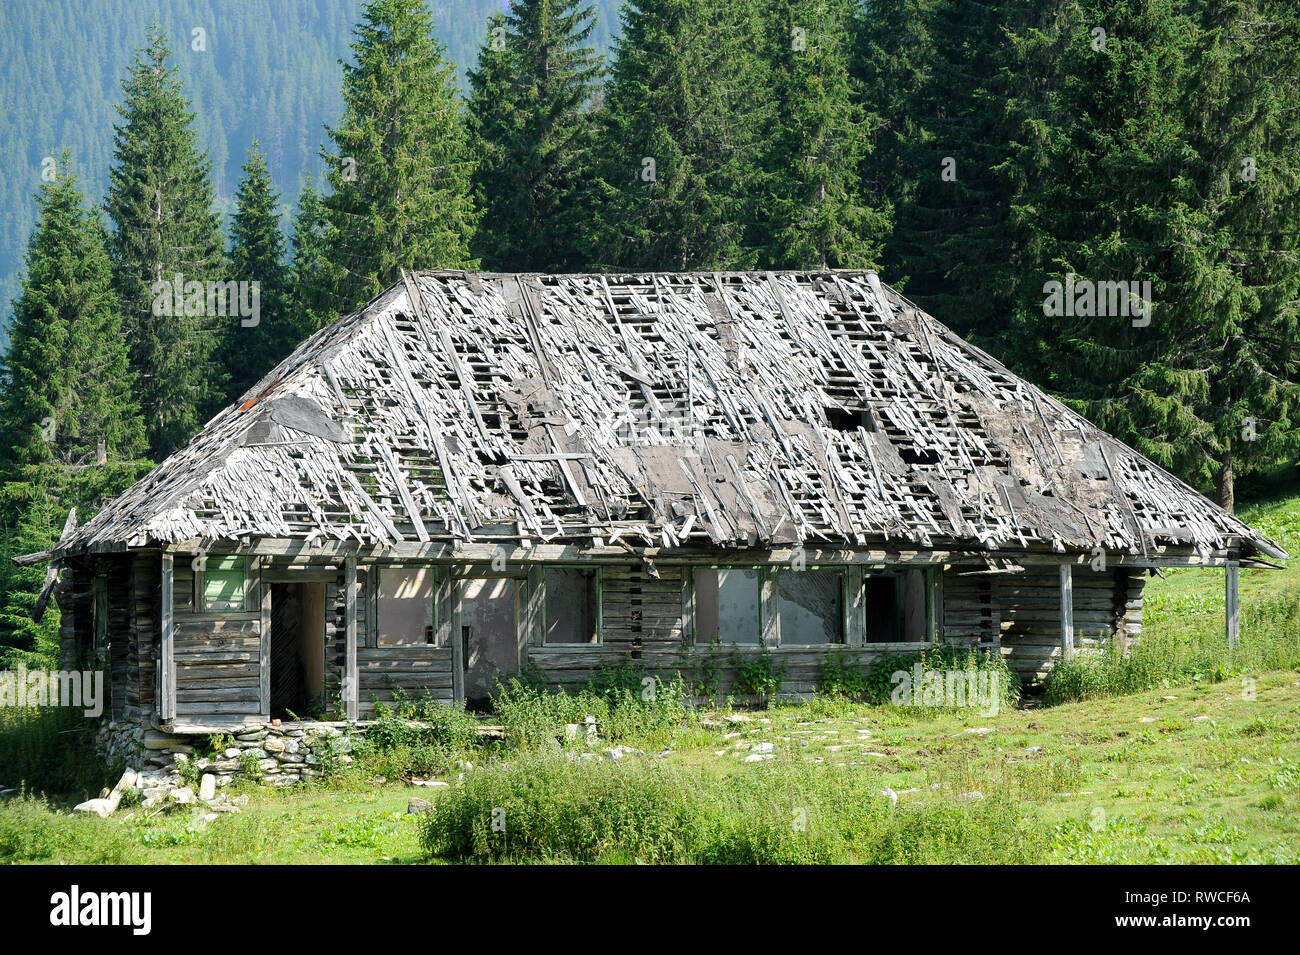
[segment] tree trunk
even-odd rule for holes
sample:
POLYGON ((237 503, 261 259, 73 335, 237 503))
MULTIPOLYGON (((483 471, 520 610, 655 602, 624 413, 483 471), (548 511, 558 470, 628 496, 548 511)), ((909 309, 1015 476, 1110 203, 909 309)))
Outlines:
POLYGON ((1216 500, 1218 504, 1230 513, 1233 513, 1235 504, 1233 458, 1231 444, 1228 444, 1220 459, 1220 468, 1218 476, 1216 500))

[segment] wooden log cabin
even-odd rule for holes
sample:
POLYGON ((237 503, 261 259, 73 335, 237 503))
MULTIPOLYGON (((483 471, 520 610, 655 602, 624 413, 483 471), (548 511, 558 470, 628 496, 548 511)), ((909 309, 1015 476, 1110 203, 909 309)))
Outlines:
POLYGON ((829 653, 860 661, 946 642, 998 650, 1024 678, 1040 677, 1055 659, 1098 641, 1138 637, 1145 575, 1159 567, 1224 566, 1232 589, 1237 566, 1286 556, 1278 546, 964 341, 867 272, 580 275, 514 275, 432 272, 407 275, 372 303, 320 330, 184 447, 43 556, 59 568, 65 651, 96 654, 111 667, 112 714, 181 734, 325 709, 363 720, 396 693, 483 704, 499 679, 527 665, 556 687, 580 685, 602 666, 635 665, 649 673, 693 675, 707 647, 770 652, 786 663, 786 691, 813 691, 829 653))

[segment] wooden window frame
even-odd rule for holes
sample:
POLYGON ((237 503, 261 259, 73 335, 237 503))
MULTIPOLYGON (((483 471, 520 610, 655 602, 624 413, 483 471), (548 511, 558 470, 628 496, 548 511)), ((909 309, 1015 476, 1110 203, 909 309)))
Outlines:
POLYGON ((603 567, 598 564, 549 563, 540 566, 539 592, 540 604, 540 638, 537 646, 545 649, 564 648, 589 648, 604 645, 603 604, 603 567), (547 571, 567 569, 585 570, 594 571, 596 642, 547 642, 546 637, 548 623, 546 611, 547 603, 547 571))
POLYGON ((698 621, 699 615, 698 591, 695 575, 701 571, 716 571, 729 570, 754 571, 758 573, 758 590, 756 598, 758 613, 758 630, 755 641, 751 643, 739 643, 734 641, 730 644, 721 644, 720 634, 713 634, 719 641, 719 645, 729 645, 744 649, 750 648, 759 649, 764 646, 768 620, 768 602, 765 598, 765 586, 768 581, 770 568, 762 565, 732 564, 691 565, 689 584, 691 591, 691 610, 694 631, 691 636, 693 645, 713 646, 712 642, 701 643, 698 621))
POLYGON ((849 640, 853 629, 848 618, 850 609, 849 592, 849 567, 836 565, 810 565, 803 571, 796 571, 786 568, 771 568, 775 597, 775 609, 778 616, 775 647, 780 648, 805 650, 814 649, 841 648, 854 645, 849 640), (780 576, 787 573, 804 573, 810 571, 835 573, 838 577, 840 596, 838 620, 839 637, 836 641, 813 643, 795 643, 785 644, 781 638, 782 630, 780 623, 780 576))
POLYGON ((443 569, 435 564, 419 564, 392 562, 371 564, 367 569, 371 572, 365 575, 367 593, 368 621, 365 645, 366 649, 393 650, 408 650, 419 647, 435 649, 440 647, 440 614, 444 609, 439 598, 440 583, 443 579, 443 569), (380 643, 380 607, 384 573, 392 571, 426 571, 431 574, 431 606, 430 627, 432 639, 420 643, 384 644, 380 643))
POLYGON ((254 576, 254 560, 245 555, 231 554, 204 555, 203 568, 194 570, 192 612, 197 615, 220 615, 255 612, 258 608, 254 600, 254 595, 256 580, 254 576), (208 572, 207 567, 212 561, 236 560, 242 562, 244 571, 244 588, 242 606, 238 608, 209 608, 206 598, 206 579, 208 572))

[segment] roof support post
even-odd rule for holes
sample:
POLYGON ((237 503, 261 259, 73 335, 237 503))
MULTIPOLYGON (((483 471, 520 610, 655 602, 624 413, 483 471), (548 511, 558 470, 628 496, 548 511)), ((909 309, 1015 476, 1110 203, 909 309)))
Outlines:
POLYGON ((159 716, 163 721, 175 718, 175 684, 173 598, 173 554, 164 552, 161 556, 159 617, 160 623, 160 685, 159 716))
POLYGON ((250 575, 255 572, 256 576, 260 615, 260 669, 259 701, 262 717, 269 721, 271 717, 271 640, 272 594, 270 582, 266 580, 266 569, 269 564, 269 558, 262 557, 255 560, 256 571, 250 570, 250 575))
POLYGON ((343 680, 343 699, 345 715, 348 720, 356 720, 358 716, 357 653, 357 598, 358 594, 356 558, 348 555, 344 563, 345 612, 345 668, 343 680))
POLYGON ((772 650, 780 646, 780 603, 777 574, 784 572, 775 568, 764 568, 760 574, 760 601, 761 645, 772 650))
POLYGON ((1225 623, 1227 643, 1230 649, 1236 649, 1239 645, 1239 599, 1238 588, 1239 562, 1234 559, 1228 561, 1226 565, 1225 584, 1225 623))
POLYGON ((1072 565, 1063 562, 1059 567, 1060 577, 1061 634, 1062 657, 1068 659, 1073 655, 1075 647, 1073 613, 1072 576, 1072 565))

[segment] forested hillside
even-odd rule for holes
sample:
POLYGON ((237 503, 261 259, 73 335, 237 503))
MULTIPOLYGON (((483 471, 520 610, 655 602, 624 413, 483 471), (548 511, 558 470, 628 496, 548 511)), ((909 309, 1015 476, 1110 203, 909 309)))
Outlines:
MULTIPOLYGON (((213 159, 213 184, 222 212, 229 215, 247 147, 257 137, 287 214, 307 173, 319 178, 323 125, 337 120, 342 106, 340 59, 347 59, 352 27, 359 18, 362 0, 239 0, 43 0, 0 4, 0 104, 6 117, 0 125, 0 200, 0 348, 5 341, 25 248, 35 222, 35 198, 45 160, 69 147, 89 197, 98 202, 107 185, 116 105, 122 100, 121 81, 150 24, 156 21, 171 38, 176 66, 195 114, 199 141, 213 159)), ((432 0, 436 36, 445 43, 462 85, 486 34, 488 17, 504 7, 502 0, 432 0)), ((599 52, 607 51, 618 26, 619 0, 595 0, 597 19, 590 41, 599 52)))

